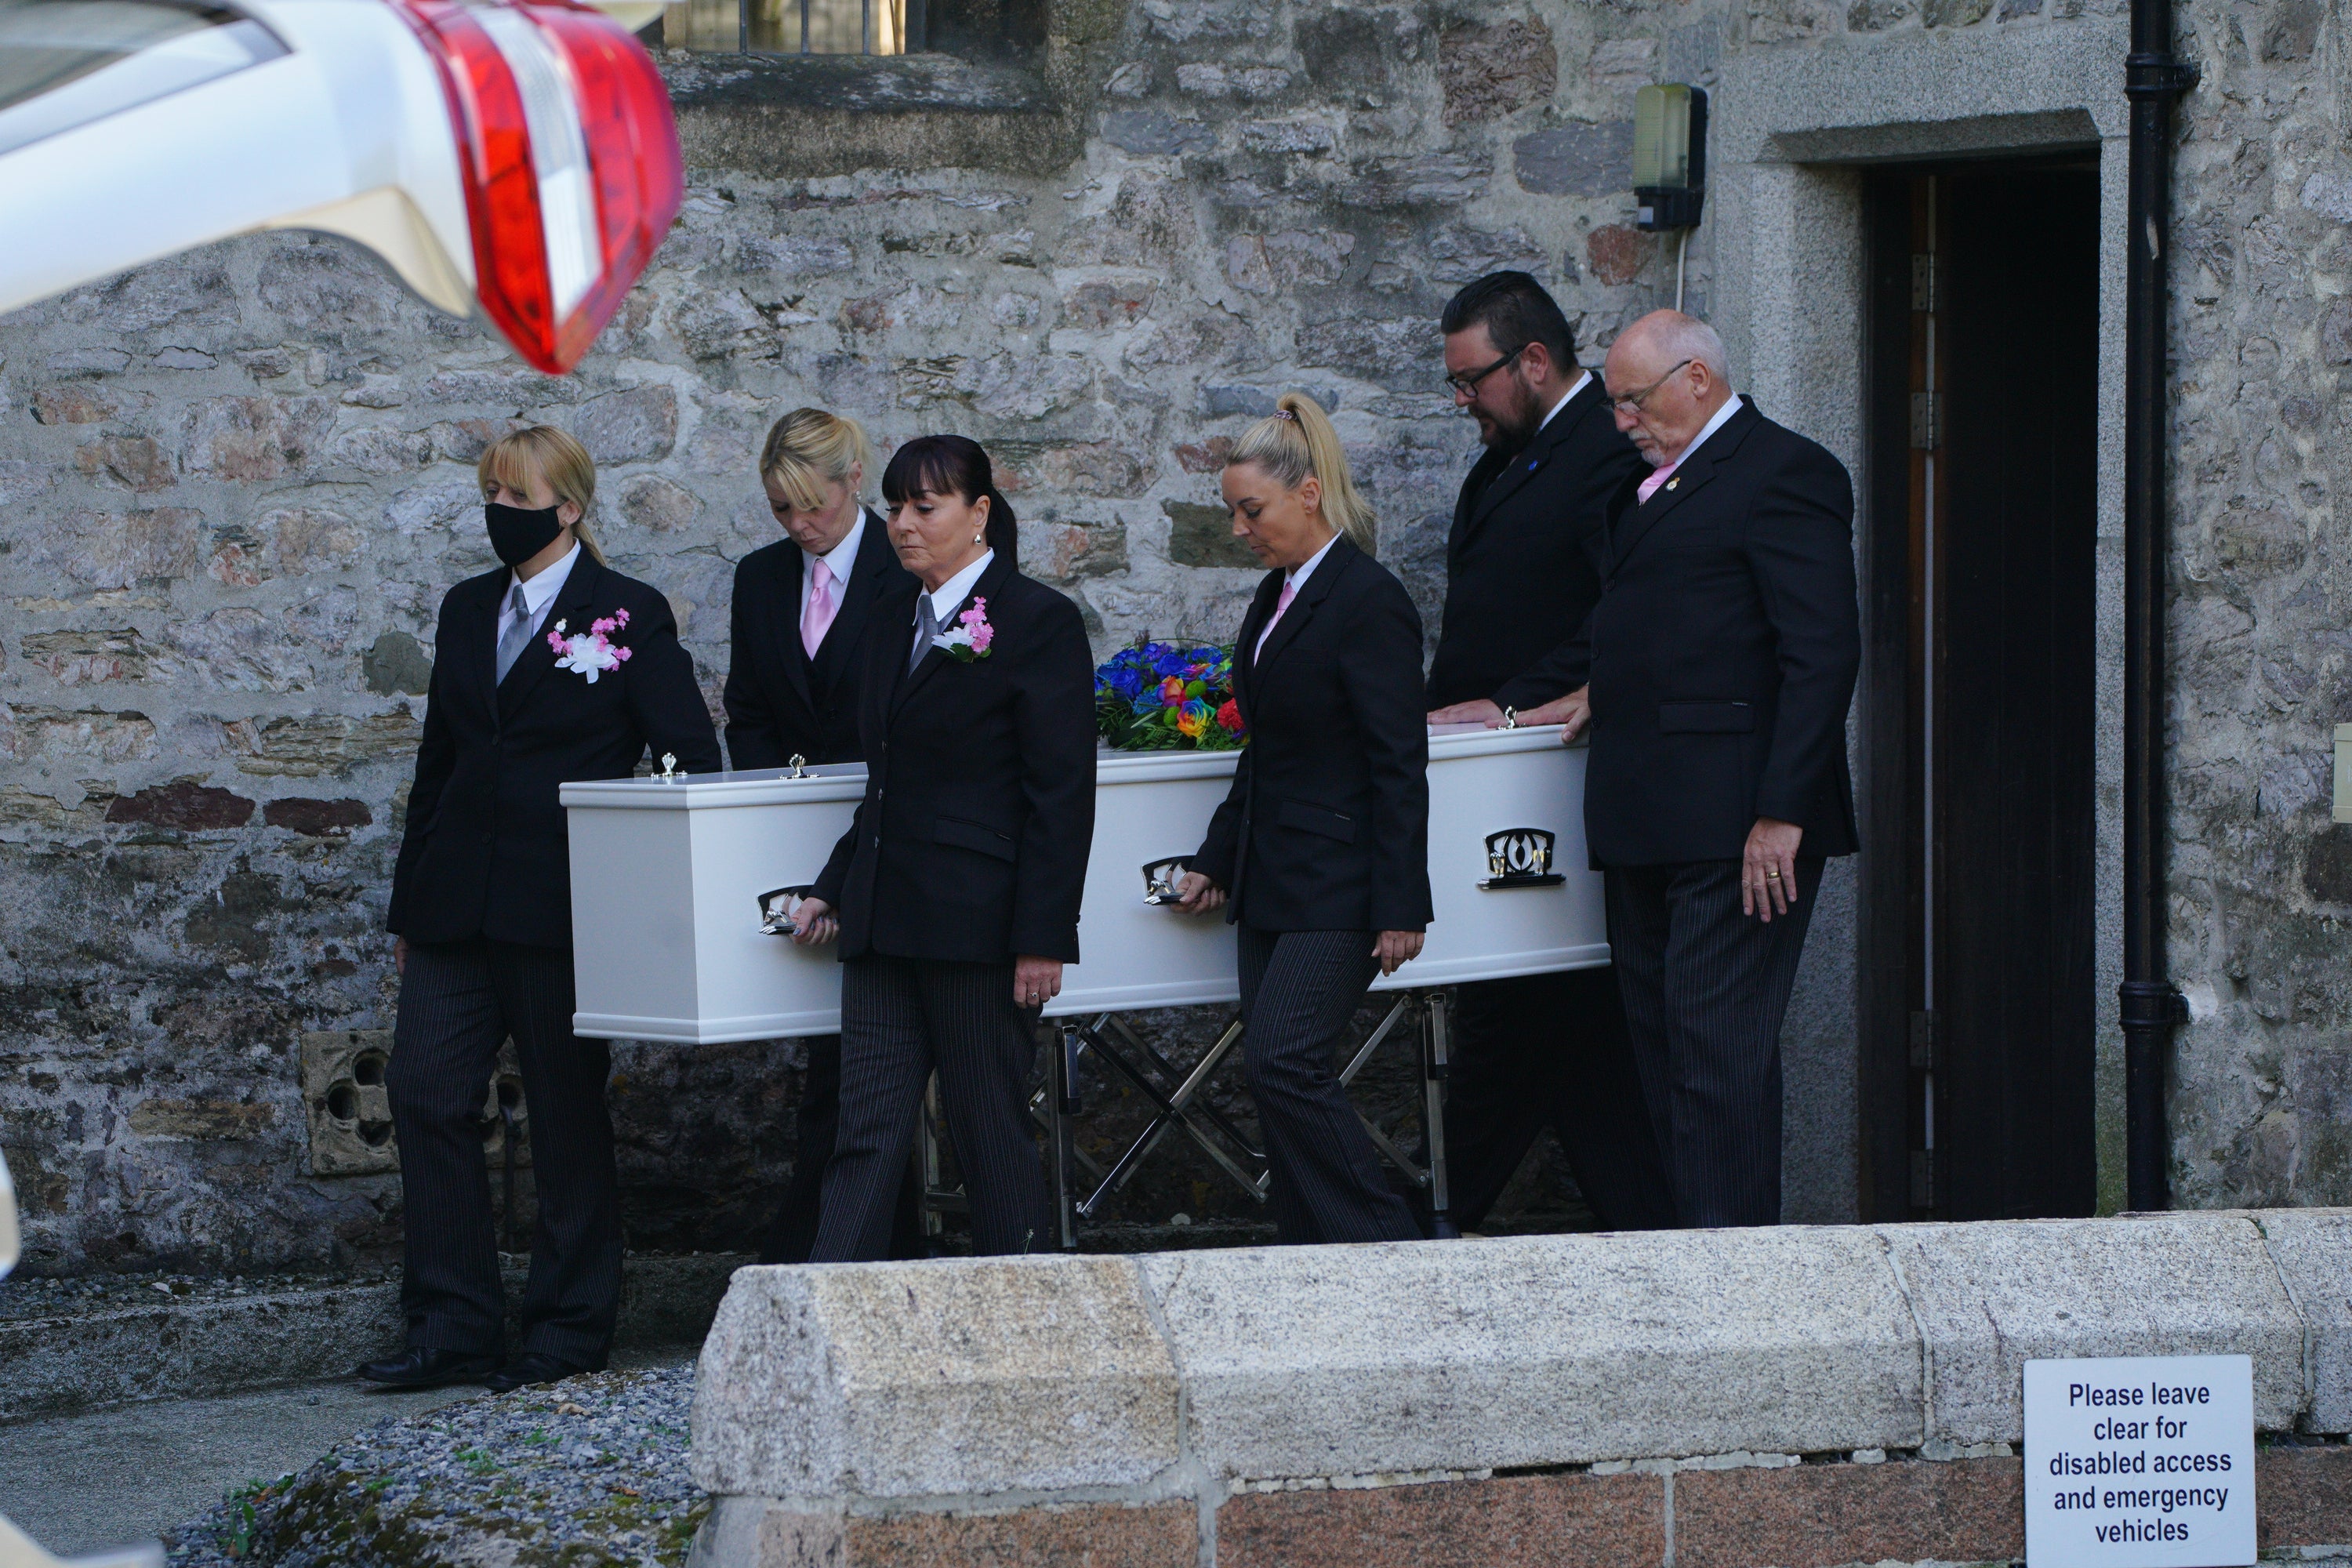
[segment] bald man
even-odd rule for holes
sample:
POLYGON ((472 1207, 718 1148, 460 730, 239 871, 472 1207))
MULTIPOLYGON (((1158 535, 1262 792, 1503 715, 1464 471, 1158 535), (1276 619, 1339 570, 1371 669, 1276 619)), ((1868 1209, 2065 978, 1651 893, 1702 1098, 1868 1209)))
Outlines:
POLYGON ((1844 735, 1860 658, 1851 479, 1822 447, 1768 419, 1732 390, 1721 338, 1701 321, 1664 310, 1634 322, 1608 353, 1602 379, 1614 419, 1649 467, 1610 502, 1600 598, 1578 652, 1588 685, 1525 717, 1591 735, 1584 813, 1592 861, 1605 871, 1611 942, 1643 1089, 1682 1226, 1706 1226, 1778 1224, 1780 1202, 1781 1026, 1824 859, 1857 848, 1844 735))

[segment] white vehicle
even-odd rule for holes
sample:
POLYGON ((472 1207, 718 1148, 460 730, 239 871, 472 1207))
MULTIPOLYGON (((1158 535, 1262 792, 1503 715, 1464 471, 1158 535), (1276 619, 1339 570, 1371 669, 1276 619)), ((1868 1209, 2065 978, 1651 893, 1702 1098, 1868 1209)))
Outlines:
MULTIPOLYGON (((0 1515, 0 1568, 163 1568, 165 1558, 160 1544, 151 1543, 61 1562, 47 1553, 5 1518, 0 1515)), ((16 1264, 19 1255, 19 1231, 15 1197, 5 1158, 0 1158, 0 1279, 5 1279, 16 1264)))
POLYGON ((220 237, 276 227, 329 231, 364 245, 424 300, 455 315, 480 314, 534 367, 556 374, 577 363, 653 256, 682 201, 682 167, 667 91, 653 62, 629 31, 659 9, 641 0, 614 0, 602 11, 554 0, 0 0, 0 313, 220 237))

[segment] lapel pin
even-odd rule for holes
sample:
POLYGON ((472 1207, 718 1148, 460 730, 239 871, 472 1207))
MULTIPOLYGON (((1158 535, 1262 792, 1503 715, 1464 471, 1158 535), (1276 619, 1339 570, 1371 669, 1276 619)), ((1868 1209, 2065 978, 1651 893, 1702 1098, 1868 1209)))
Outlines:
POLYGON ((1679 476, 1669 478, 1665 486, 1666 489, 1670 491, 1677 488, 1679 481, 1679 476))
POLYGON ((1539 459, 1531 459, 1528 466, 1528 471, 1531 472, 1536 470, 1539 465, 1539 459))

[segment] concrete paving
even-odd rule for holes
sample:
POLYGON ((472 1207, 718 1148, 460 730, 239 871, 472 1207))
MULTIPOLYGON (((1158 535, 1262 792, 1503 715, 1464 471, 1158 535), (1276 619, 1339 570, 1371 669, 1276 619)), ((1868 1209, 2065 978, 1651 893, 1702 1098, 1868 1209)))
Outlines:
MULTIPOLYGON (((218 1397, 123 1405, 69 1415, 0 1425, 0 1510, 49 1551, 63 1555, 146 1539, 198 1517, 228 1489, 302 1468, 348 1436, 384 1417, 411 1415, 455 1401, 485 1396, 479 1389, 463 1386, 415 1394, 375 1394, 339 1380, 245 1392, 218 1397)), ((667 1348, 614 1357, 615 1366, 666 1365, 690 1359, 691 1350, 667 1348)))

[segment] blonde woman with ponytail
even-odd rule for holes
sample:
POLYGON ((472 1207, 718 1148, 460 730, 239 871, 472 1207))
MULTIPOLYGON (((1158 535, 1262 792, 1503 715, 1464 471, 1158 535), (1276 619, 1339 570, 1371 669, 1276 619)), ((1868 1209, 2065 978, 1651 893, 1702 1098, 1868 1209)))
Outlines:
POLYGON ((1407 1206, 1387 1185, 1372 1145, 1331 1068, 1336 1046, 1376 973, 1390 973, 1419 954, 1432 910, 1426 863, 1428 794, 1420 616, 1400 581, 1373 558, 1377 520, 1354 484, 1338 435, 1318 404, 1294 392, 1241 437, 1223 468, 1223 489, 1235 534, 1269 569, 1241 626, 1234 669, 1235 698, 1250 735, 1231 788, 1180 887, 1183 911, 1199 915, 1222 907, 1235 929, 1246 1064, 1273 1173, 1270 1203, 1284 1243, 1327 1243, 1412 1238, 1421 1233, 1407 1206))
POLYGON ((620 1295, 622 1241, 613 1133, 606 1105, 608 1044, 573 1035, 572 901, 562 783, 627 777, 648 753, 699 773, 720 767, 718 739, 664 595, 608 567, 587 529, 596 480, 590 455, 566 432, 532 426, 493 441, 478 466, 487 532, 501 566, 454 585, 441 602, 426 709, 388 911, 400 985, 387 1091, 398 1143, 406 1218, 402 1299, 409 1348, 357 1368, 362 1381, 402 1389, 474 1382, 499 1392, 604 1367, 620 1295), (519 1345, 511 1346, 478 1118, 502 1041, 515 1041, 530 1112, 539 1209, 519 1345))

